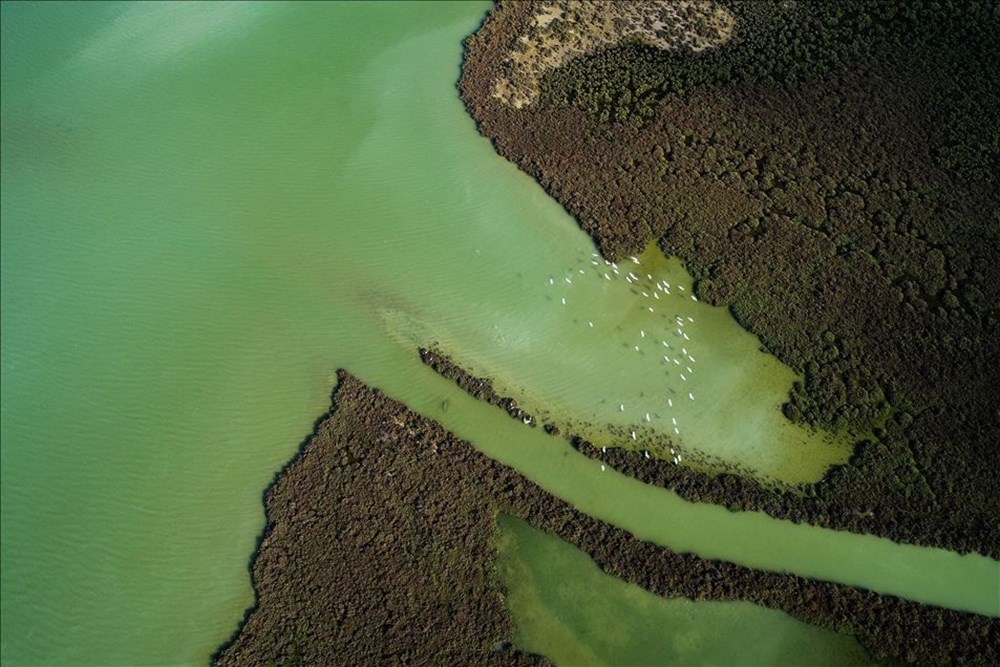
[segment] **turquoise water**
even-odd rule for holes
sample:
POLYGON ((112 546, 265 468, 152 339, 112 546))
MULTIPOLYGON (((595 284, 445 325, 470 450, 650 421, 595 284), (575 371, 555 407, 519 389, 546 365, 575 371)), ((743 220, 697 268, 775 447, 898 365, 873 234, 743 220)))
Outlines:
MULTIPOLYGON (((343 366, 453 429, 586 510, 663 544, 759 566, 848 581, 942 604, 995 612, 996 562, 835 533, 693 504, 598 468, 566 447, 471 399, 418 363, 413 344, 435 340, 557 413, 614 420, 615 404, 596 405, 588 378, 619 364, 622 339, 588 341, 580 310, 567 317, 556 307, 547 279, 589 259, 593 246, 561 208, 478 136, 456 95, 462 41, 488 8, 485 3, 368 3, 306 4, 40 3, 2 5, 0 324, 2 654, 8 663, 201 663, 232 632, 252 598, 246 566, 263 522, 261 492, 327 406, 336 368, 343 366)), ((593 302, 608 332, 631 322, 641 300, 624 281, 575 282, 581 302, 593 302)), ((791 375, 763 354, 743 362, 769 365, 776 379, 761 403, 734 405, 733 414, 770 412, 791 375)), ((764 469, 781 475, 797 446, 818 447, 811 433, 755 454, 764 469)), ((637 365, 635 394, 672 389, 658 367, 637 365)), ((695 427, 728 385, 706 369, 720 394, 693 402, 683 425, 695 427)), ((735 459, 740 446, 682 441, 681 446, 735 459)), ((699 310, 692 331, 702 349, 724 354, 699 327, 711 316, 699 310)), ((754 433, 787 428, 771 414, 754 433)), ((743 349, 753 341, 735 333, 724 339, 743 349)), ((698 350, 699 369, 713 364, 698 350)))

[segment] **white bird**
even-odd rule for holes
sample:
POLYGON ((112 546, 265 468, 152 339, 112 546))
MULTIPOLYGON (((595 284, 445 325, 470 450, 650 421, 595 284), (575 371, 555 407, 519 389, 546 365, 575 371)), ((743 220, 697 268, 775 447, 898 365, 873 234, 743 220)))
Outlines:
POLYGON ((679 434, 679 429, 675 426, 673 430, 674 430, 675 434, 679 434))
POLYGON ((690 340, 688 334, 684 333, 682 334, 685 340, 690 340))
POLYGON ((630 260, 631 259, 633 263, 638 264, 640 263, 638 259, 634 256, 630 256, 630 260))
POLYGON ((631 433, 631 437, 635 442, 636 438, 636 434, 634 430, 631 430, 630 433, 631 433))
POLYGON ((652 276, 651 275, 647 273, 647 279, 652 280, 652 276))
POLYGON ((601 464, 601 471, 605 471, 605 469, 606 469, 604 464, 601 464))
POLYGON ((645 334, 644 330, 640 330, 641 338, 645 338, 645 334))
POLYGON ((686 366, 688 373, 693 373, 693 371, 691 367, 690 366, 686 366))
POLYGON ((678 285, 678 289, 681 291, 685 291, 685 289, 683 285, 678 285))
POLYGON ((648 298, 649 298, 649 294, 647 292, 643 291, 642 293, 643 297, 648 298))
POLYGON ((646 450, 644 452, 646 460, 651 458, 649 453, 648 450, 646 450))
POLYGON ((696 296, 695 295, 691 295, 691 298, 692 300, 697 302, 698 300, 696 296))
POLYGON ((634 346, 635 351, 637 352, 639 351, 639 347, 637 346, 638 345, 634 346))
POLYGON ((588 322, 588 323, 591 328, 595 327, 594 326, 593 322, 591 321, 588 322))
POLYGON ((676 365, 680 365, 680 364, 679 360, 675 358, 673 361, 675 364, 676 365))
POLYGON ((583 275, 584 274, 584 270, 582 269, 580 269, 578 270, 579 274, 583 275))
POLYGON ((654 309, 652 307, 648 307, 649 312, 654 312, 654 309))
POLYGON ((572 282, 571 278, 567 277, 563 279, 565 280, 565 282, 569 284, 572 284, 572 282))
POLYGON ((645 413, 645 420, 646 422, 650 422, 650 415, 647 411, 647 413, 645 413))
POLYGON ((691 354, 687 355, 688 359, 693 363, 695 362, 695 359, 691 354))
POLYGON ((562 297, 561 300, 562 305, 566 305, 566 301, 565 297, 562 297))
POLYGON ((620 404, 620 411, 623 412, 624 410, 624 404, 620 404))
POLYGON ((664 340, 662 343, 664 347, 670 347, 668 343, 664 340))
POLYGON ((607 280, 610 280, 610 278, 606 271, 604 274, 604 278, 607 280))
POLYGON ((676 417, 672 417, 672 425, 677 425, 677 421, 676 417))
POLYGON ((682 373, 681 372, 680 376, 682 380, 686 382, 686 376, 682 373))
POLYGON ((671 407, 672 407, 673 403, 672 402, 672 398, 668 398, 668 406, 671 407))
POLYGON ((669 362, 670 360, 668 356, 666 355, 664 355, 663 358, 665 362, 669 362))
POLYGON ((658 293, 654 292, 653 295, 655 299, 659 300, 660 297, 659 297, 658 293))
POLYGON ((689 395, 689 399, 693 401, 694 399, 693 393, 689 392, 688 397, 689 395))
POLYGON ((688 316, 687 318, 688 322, 694 323, 694 319, 692 317, 688 316))
POLYGON ((677 462, 680 463, 682 459, 682 458, 681 454, 678 454, 677 457, 677 462))
POLYGON ((601 453, 606 453, 606 446, 602 446, 601 451, 603 452, 601 453))
POLYGON ((550 277, 549 280, 549 284, 552 285, 554 284, 554 279, 550 277))
POLYGON ((682 354, 687 355, 687 349, 684 347, 682 347, 682 354))

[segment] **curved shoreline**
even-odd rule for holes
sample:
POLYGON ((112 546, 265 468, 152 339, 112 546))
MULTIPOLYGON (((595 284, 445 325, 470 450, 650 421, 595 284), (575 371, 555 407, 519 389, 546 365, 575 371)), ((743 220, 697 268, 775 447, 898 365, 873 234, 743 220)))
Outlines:
POLYGON ((1000 620, 932 607, 858 589, 683 555, 658 547, 586 515, 448 433, 444 429, 341 370, 332 409, 266 493, 268 524, 252 565, 256 604, 230 642, 215 655, 215 664, 286 659, 296 654, 307 662, 328 661, 343 650, 353 659, 371 659, 386 650, 415 661, 431 640, 447 642, 461 632, 464 655, 531 663, 531 657, 492 650, 511 630, 501 622, 500 596, 483 564, 492 561, 492 518, 501 509, 565 540, 591 555, 604 571, 656 593, 694 599, 745 600, 784 611, 806 622, 855 635, 876 659, 928 663, 955 662, 988 664, 1000 658, 1000 620), (475 598, 478 634, 469 634, 460 622, 442 628, 442 639, 406 624, 406 619, 428 619, 451 604, 462 608, 475 598), (470 572, 489 595, 451 596, 434 584, 434 571, 452 581, 467 581, 461 573, 470 572), (372 534, 356 524, 357 512, 374 519, 388 504, 386 528, 372 534), (451 539, 457 558, 437 560, 442 552, 419 550, 451 539), (386 635, 384 611, 402 604, 386 635), (394 509, 415 512, 409 523, 394 509), (411 569, 415 562, 435 567, 411 569), (363 603, 374 595, 377 605, 363 603), (493 619, 484 631, 483 618, 493 619))
MULTIPOLYGON (((609 573, 662 595, 682 595, 696 599, 743 599, 780 609, 815 625, 855 634, 877 659, 909 662, 991 664, 999 662, 1000 623, 995 619, 936 608, 867 591, 678 554, 645 542, 584 514, 456 438, 437 425, 343 373, 335 395, 336 405, 265 495, 269 525, 251 564, 256 603, 231 641, 214 658, 217 663, 260 657, 302 657, 301 649, 323 657, 345 646, 337 638, 343 629, 298 622, 303 616, 330 611, 337 622, 348 619, 342 600, 371 593, 384 600, 379 578, 352 577, 339 585, 324 580, 333 561, 348 568, 375 559, 388 547, 419 550, 428 540, 405 541, 370 532, 354 545, 373 558, 326 560, 324 568, 299 558, 307 570, 290 572, 286 549, 321 531, 317 523, 337 521, 335 508, 365 499, 366 486, 397 494, 398 507, 419 507, 429 525, 453 537, 455 514, 468 514, 472 503, 478 518, 502 508, 586 551, 609 573), (367 459, 355 452, 364 451, 380 462, 405 463, 367 470, 369 485, 348 484, 346 477, 365 468, 367 459), (324 485, 297 484, 308 451, 315 455, 324 485), (281 516, 292 516, 302 504, 311 507, 307 522, 281 524, 281 516), (441 495, 426 492, 430 480, 451 480, 452 484, 434 487, 441 495), (273 491, 282 484, 294 491, 281 498, 273 491), (335 434, 320 433, 332 423, 335 434)), ((921 449, 907 439, 945 436, 949 422, 934 413, 935 405, 902 409, 883 431, 886 447, 869 451, 874 468, 909 455, 886 476, 867 481, 858 465, 844 468, 846 490, 854 482, 867 492, 884 493, 878 504, 887 511, 879 525, 946 548, 999 554, 995 517, 974 508, 951 523, 942 519, 962 502, 960 492, 933 513, 914 511, 930 497, 936 502, 941 483, 955 480, 977 463, 975 447, 959 460, 955 472, 940 477, 925 457, 947 451, 943 444, 921 449), (915 501, 902 491, 910 482, 918 491, 915 501)), ((459 89, 478 126, 499 152, 536 178, 594 236, 603 251, 622 252, 649 231, 633 225, 606 228, 610 235, 594 234, 594 219, 581 215, 565 185, 540 177, 542 157, 501 148, 503 141, 486 132, 467 95, 468 46, 475 35, 468 40, 459 89)), ((364 632, 385 630, 384 616, 375 621, 352 619, 365 641, 347 646, 352 658, 370 658, 378 651, 393 650, 411 662, 426 649, 427 633, 397 622, 391 642, 364 632)), ((701 297, 716 304, 731 296, 730 287, 706 271, 703 257, 689 254, 701 297)), ((831 379, 807 369, 807 387, 797 389, 786 414, 796 419, 815 407, 818 389, 831 379)), ((768 318, 743 306, 731 306, 740 324, 749 330, 766 327, 761 339, 787 357, 798 351, 767 332, 768 318)), ((721 503, 751 501, 746 479, 714 478, 702 501, 717 493, 721 503)), ((505 639, 488 647, 483 635, 463 649, 478 659, 531 662, 534 658, 509 652, 505 639)), ((528 417, 481 379, 462 388, 522 420, 528 417)), ((824 343, 823 353, 857 355, 853 339, 816 333, 824 343)), ((393 593, 414 604, 413 580, 398 582, 389 577, 393 593)), ((448 562, 438 575, 465 570, 467 562, 448 562)), ((837 507, 834 490, 830 492, 835 513, 852 507, 845 496, 837 507)), ((661 248, 676 255, 675 240, 662 237, 661 248)), ((755 239, 765 233, 762 225, 744 230, 755 239)), ((577 442, 581 453, 590 454, 585 443, 577 442)), ((489 28, 490 14, 476 35, 489 28)), ((832 519, 819 513, 810 522, 832 519)), ((422 599, 433 607, 441 598, 422 599)), ((494 627, 510 630, 499 620, 494 627)))
MULTIPOLYGON (((639 251, 651 237, 667 255, 680 255, 694 278, 699 299, 729 308, 738 323, 781 360, 806 376, 784 407, 787 418, 819 424, 875 425, 875 439, 816 487, 812 505, 766 493, 758 502, 755 482, 740 476, 721 477, 730 490, 699 495, 815 523, 882 535, 895 540, 1000 558, 1000 492, 992 472, 1000 465, 997 426, 987 419, 998 409, 984 372, 1000 356, 995 335, 996 265, 984 259, 1000 242, 996 235, 977 238, 962 229, 989 228, 983 214, 1000 202, 967 174, 933 164, 920 142, 944 141, 923 117, 910 133, 892 131, 918 99, 909 89, 883 85, 868 105, 863 81, 882 80, 898 67, 903 81, 919 67, 877 44, 857 57, 858 70, 840 74, 839 61, 823 62, 825 89, 845 97, 839 108, 816 100, 807 86, 717 84, 666 95, 645 122, 609 124, 554 97, 567 86, 622 86, 632 69, 646 77, 656 70, 647 53, 632 47, 611 50, 573 64, 549 79, 549 98, 521 111, 498 104, 487 95, 506 49, 531 16, 532 3, 500 2, 466 43, 459 91, 467 110, 498 153, 533 178, 572 215, 611 260, 639 251), (868 136, 880 152, 872 167, 855 137, 868 136), (839 119, 828 140, 814 139, 828 116, 839 119), (932 214, 945 215, 957 232, 944 237, 932 214), (892 175, 865 181, 853 171, 877 168, 892 175), (871 251, 839 247, 853 237, 875 246, 871 251), (769 139, 771 134, 797 148, 795 157, 769 139), (813 134, 796 131, 803 118, 816 125, 813 134), (764 129, 738 126, 743 116, 764 129), (924 264, 911 257, 927 250, 924 264)), ((778 11, 779 4, 728 3, 752 14, 778 11)), ((938 91, 926 75, 919 85, 938 91)), ((913 26, 899 19, 902 32, 913 26)))

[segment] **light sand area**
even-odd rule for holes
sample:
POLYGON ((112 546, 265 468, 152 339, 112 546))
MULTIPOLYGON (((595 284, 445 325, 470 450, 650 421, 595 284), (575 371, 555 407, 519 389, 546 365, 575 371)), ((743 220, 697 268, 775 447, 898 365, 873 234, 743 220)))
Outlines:
POLYGON ((730 39, 736 20, 726 9, 708 0, 655 0, 643 2, 628 1, 556 0, 539 3, 502 63, 503 72, 494 83, 493 97, 508 105, 519 109, 533 104, 539 93, 539 81, 545 72, 558 67, 575 58, 614 46, 628 38, 637 38, 650 45, 664 50, 696 52, 722 44, 730 39))

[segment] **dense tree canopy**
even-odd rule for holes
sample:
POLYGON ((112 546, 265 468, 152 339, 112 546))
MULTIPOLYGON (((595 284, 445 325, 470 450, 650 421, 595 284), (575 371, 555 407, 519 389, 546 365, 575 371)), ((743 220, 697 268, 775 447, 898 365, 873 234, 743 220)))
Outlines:
POLYGON ((494 61, 527 11, 518 3, 504 3, 470 42, 461 87, 468 108, 501 153, 537 179, 579 222, 608 258, 628 256, 654 239, 666 254, 680 256, 695 279, 698 298, 728 309, 769 351, 803 374, 784 407, 786 417, 825 428, 850 428, 862 442, 852 463, 818 486, 814 515, 807 518, 913 541, 1000 554, 1000 494, 994 472, 1000 467, 1000 404, 988 369, 1000 367, 1000 189, 997 177, 1000 160, 1000 4, 992 2, 722 1, 738 20, 730 43, 692 55, 660 51, 635 41, 570 62, 543 77, 540 103, 519 112, 485 99, 494 61))

